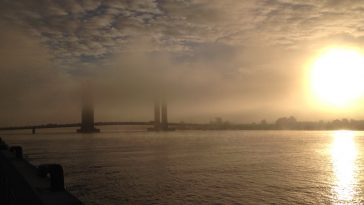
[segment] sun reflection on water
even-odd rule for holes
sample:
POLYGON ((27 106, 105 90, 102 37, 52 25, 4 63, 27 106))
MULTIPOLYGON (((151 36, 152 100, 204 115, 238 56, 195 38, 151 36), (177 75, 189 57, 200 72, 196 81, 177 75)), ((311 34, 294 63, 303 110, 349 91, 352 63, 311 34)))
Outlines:
POLYGON ((337 204, 349 204, 354 203, 354 199, 356 192, 355 183, 356 185, 357 178, 356 174, 357 168, 356 160, 357 156, 357 150, 355 142, 355 132, 342 130, 333 132, 333 141, 331 149, 331 154, 335 178, 335 182, 334 193, 336 196, 337 204))

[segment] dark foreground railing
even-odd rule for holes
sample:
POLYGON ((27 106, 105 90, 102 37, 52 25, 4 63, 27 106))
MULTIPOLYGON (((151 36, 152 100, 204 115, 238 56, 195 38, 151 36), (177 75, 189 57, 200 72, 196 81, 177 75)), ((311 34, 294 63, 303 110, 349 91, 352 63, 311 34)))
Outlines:
POLYGON ((28 204, 41 205, 77 205, 84 204, 75 197, 65 190, 64 185, 63 170, 62 166, 55 164, 46 164, 36 167, 23 158, 22 147, 18 146, 8 147, 0 137, 0 204, 9 205, 24 205, 28 204))

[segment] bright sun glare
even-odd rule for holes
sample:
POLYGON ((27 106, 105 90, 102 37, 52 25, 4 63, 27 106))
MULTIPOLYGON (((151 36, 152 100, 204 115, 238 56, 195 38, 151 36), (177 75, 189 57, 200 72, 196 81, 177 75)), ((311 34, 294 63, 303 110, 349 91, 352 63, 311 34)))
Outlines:
POLYGON ((356 162, 357 158, 357 150, 355 140, 355 132, 342 130, 340 131, 335 131, 333 134, 333 138, 334 138, 331 150, 332 159, 336 185, 333 189, 337 199, 342 203, 338 204, 349 204, 354 198, 357 193, 356 189, 355 184, 357 184, 357 166, 356 162))
POLYGON ((321 102, 338 107, 346 107, 358 100, 364 94, 364 82, 363 78, 364 74, 364 56, 358 51, 353 49, 339 48, 332 48, 323 53, 313 64, 310 78, 311 84, 311 88, 314 94, 321 102))

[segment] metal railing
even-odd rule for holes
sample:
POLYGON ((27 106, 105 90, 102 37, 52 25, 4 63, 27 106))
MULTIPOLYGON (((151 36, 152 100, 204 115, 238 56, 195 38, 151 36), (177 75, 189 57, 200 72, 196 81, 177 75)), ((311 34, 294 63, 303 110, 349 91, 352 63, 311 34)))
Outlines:
POLYGON ((0 204, 19 205, 31 204, 38 205, 79 205, 84 204, 64 189, 64 178, 62 165, 56 164, 42 164, 37 167, 29 163, 23 156, 23 150, 21 146, 13 146, 9 147, 0 137, 0 204))

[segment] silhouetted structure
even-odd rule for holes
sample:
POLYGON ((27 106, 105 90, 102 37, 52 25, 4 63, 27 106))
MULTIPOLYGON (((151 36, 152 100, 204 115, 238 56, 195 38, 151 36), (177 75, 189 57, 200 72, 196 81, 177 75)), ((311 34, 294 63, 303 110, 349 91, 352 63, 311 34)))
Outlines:
POLYGON ((162 100, 162 104, 159 100, 156 100, 154 106, 154 127, 147 130, 154 131, 172 131, 176 129, 169 128, 168 123, 167 102, 163 101, 162 100))
POLYGON ((23 149, 19 146, 13 146, 9 147, 0 137, 0 204, 4 204, 21 205, 25 204, 54 205, 82 205, 83 203, 67 191, 64 186, 64 178, 62 165, 56 164, 43 164, 36 167, 33 165, 23 157, 23 149))
POLYGON ((94 110, 93 103, 90 96, 84 96, 83 101, 81 117, 81 128, 77 130, 77 132, 82 133, 91 133, 100 132, 100 130, 94 127, 94 110))
POLYGON ((291 116, 289 117, 283 117, 276 120, 275 124, 277 129, 281 129, 285 130, 290 129, 294 129, 298 127, 298 123, 295 117, 291 116))
POLYGON ((159 100, 156 100, 154 106, 154 130, 159 130, 161 128, 160 123, 160 104, 159 100))
POLYGON ((168 125, 167 110, 167 105, 165 101, 162 101, 161 108, 162 123, 161 126, 162 130, 168 130, 168 125))
MULTIPOLYGON (((228 121, 213 120, 208 123, 190 123, 182 122, 178 123, 172 122, 168 122, 168 131, 179 130, 280 130, 284 129, 289 130, 336 130, 340 129, 359 130, 364 130, 364 120, 344 119, 338 119, 331 121, 297 121, 297 119, 295 123, 289 123, 290 127, 285 126, 285 127, 280 126, 281 124, 276 121, 281 122, 280 118, 273 123, 270 123, 265 120, 259 123, 246 123, 244 124, 232 123, 228 121)), ((50 124, 37 125, 4 127, 0 127, 0 131, 15 130, 33 130, 55 128, 60 128, 81 127, 81 123, 76 123, 60 124, 48 123, 50 124)), ((112 122, 95 122, 94 125, 97 126, 112 126, 116 125, 137 126, 147 126, 153 128, 148 128, 148 130, 153 131, 159 131, 154 128, 155 124, 156 125, 154 121, 139 121, 129 122, 116 121, 112 122)), ((286 119, 290 119, 290 117, 286 117, 286 119)))

